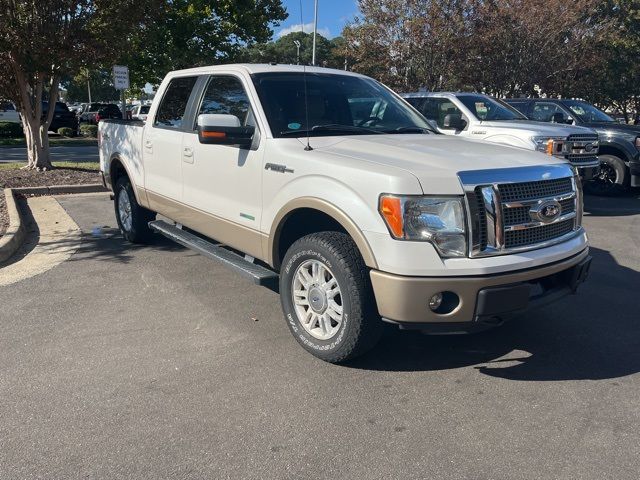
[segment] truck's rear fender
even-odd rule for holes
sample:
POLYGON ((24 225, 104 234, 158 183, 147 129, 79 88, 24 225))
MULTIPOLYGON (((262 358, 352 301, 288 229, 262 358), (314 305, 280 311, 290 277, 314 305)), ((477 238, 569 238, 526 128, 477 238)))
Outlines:
POLYGON ((107 185, 113 188, 120 175, 126 174, 133 186, 138 202, 144 206, 148 205, 144 193, 144 175, 142 141, 143 128, 139 124, 133 123, 110 122, 100 122, 101 147, 100 148, 101 166, 107 185))

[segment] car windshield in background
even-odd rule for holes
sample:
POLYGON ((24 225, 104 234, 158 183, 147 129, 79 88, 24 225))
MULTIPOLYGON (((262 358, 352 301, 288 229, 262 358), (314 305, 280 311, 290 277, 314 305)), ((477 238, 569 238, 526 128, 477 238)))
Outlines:
POLYGON ((566 106, 581 120, 588 123, 593 122, 608 122, 615 123, 615 120, 594 106, 584 102, 576 101, 565 101, 566 106))
POLYGON ((457 98, 481 121, 498 121, 521 120, 526 120, 526 117, 512 107, 498 100, 479 95, 461 95, 457 98))
POLYGON ((385 133, 426 133, 432 130, 426 120, 379 83, 370 79, 350 75, 306 73, 307 112, 305 108, 305 79, 302 72, 281 72, 279 73, 260 73, 252 76, 274 137, 330 136, 337 135, 367 135, 385 133))

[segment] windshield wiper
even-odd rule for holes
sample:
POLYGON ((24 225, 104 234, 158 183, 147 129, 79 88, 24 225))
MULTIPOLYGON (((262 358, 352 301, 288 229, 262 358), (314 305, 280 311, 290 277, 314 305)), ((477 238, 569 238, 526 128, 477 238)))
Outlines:
POLYGON ((394 129, 384 130, 384 133, 390 134, 403 133, 417 133, 424 134, 422 133, 433 132, 426 128, 415 126, 402 126, 394 129))
POLYGON ((314 125, 311 129, 297 130, 289 130, 280 132, 281 137, 296 134, 300 134, 304 135, 321 131, 330 131, 351 133, 372 134, 380 134, 384 132, 368 128, 349 125, 333 124, 327 124, 323 125, 314 125))

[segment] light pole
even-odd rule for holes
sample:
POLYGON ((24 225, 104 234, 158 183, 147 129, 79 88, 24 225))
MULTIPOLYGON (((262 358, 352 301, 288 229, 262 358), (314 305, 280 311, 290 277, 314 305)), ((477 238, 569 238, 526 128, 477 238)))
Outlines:
POLYGON ((300 49, 301 45, 300 41, 296 40, 294 40, 294 44, 296 45, 297 49, 297 63, 299 66, 300 62, 300 49))
POLYGON ((314 0, 314 26, 313 35, 312 58, 312 65, 315 66, 316 64, 316 42, 317 28, 318 6, 318 0, 314 0))

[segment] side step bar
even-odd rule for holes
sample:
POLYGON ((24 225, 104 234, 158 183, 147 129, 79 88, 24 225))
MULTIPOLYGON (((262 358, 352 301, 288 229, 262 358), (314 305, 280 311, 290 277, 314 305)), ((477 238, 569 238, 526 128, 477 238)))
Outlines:
POLYGON ((271 270, 260 265, 251 262, 230 250, 206 240, 164 221, 158 220, 149 222, 150 228, 170 239, 203 255, 218 261, 224 265, 249 279, 258 285, 269 287, 275 287, 278 283, 278 274, 271 270))

